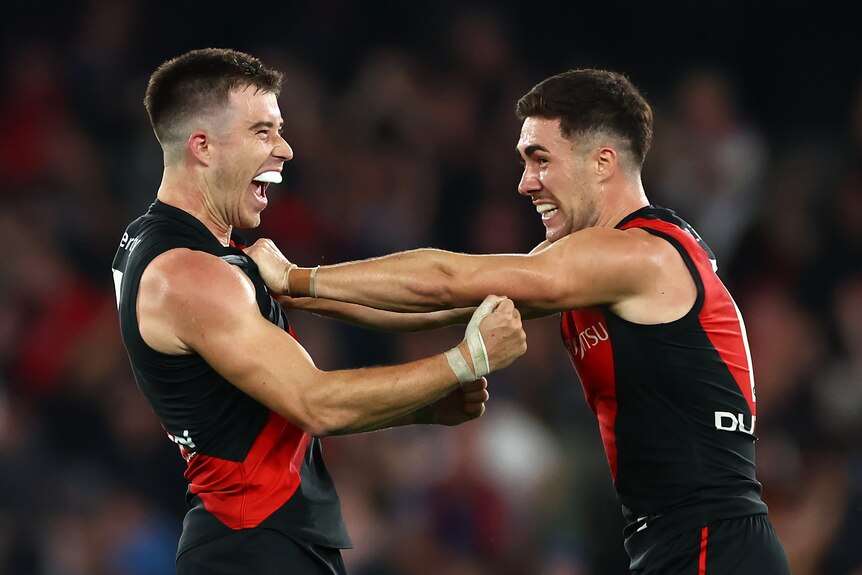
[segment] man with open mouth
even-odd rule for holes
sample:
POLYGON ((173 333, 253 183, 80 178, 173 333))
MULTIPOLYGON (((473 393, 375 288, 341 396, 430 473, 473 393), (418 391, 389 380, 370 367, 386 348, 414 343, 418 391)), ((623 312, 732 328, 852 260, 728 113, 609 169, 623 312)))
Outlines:
POLYGON ((322 457, 320 436, 355 433, 414 423, 460 424, 482 416, 488 396, 486 374, 509 365, 527 349, 519 314, 510 300, 490 294, 477 308, 422 314, 397 314, 357 308, 358 323, 408 330, 445 325, 470 318, 464 341, 448 351, 403 365, 326 372, 318 369, 296 339, 281 305, 270 295, 255 265, 232 234, 235 228, 256 228, 267 205, 267 186, 280 183, 283 166, 294 152, 282 135, 282 116, 277 102, 282 74, 264 67, 258 59, 235 50, 207 49, 191 51, 160 66, 150 78, 144 103, 164 154, 164 172, 157 198, 145 215, 131 223, 122 237, 112 266, 122 335, 138 385, 187 463, 189 509, 177 550, 179 575, 257 574, 328 575, 345 573, 340 550, 351 545, 342 517, 338 497, 322 457))
POLYGON ((517 150, 524 167, 517 191, 531 201, 545 229, 545 239, 528 255, 467 255, 425 248, 365 261, 303 269, 286 260, 270 240, 259 240, 249 251, 272 290, 294 295, 296 308, 333 307, 333 301, 407 313, 476 305, 488 292, 509 296, 527 318, 561 313, 561 335, 598 423, 613 479, 626 520, 625 543, 633 575, 787 575, 790 571, 785 553, 770 522, 755 473, 756 394, 747 337, 741 314, 719 277, 712 252, 696 232, 674 212, 649 204, 641 180, 641 169, 652 139, 653 111, 638 90, 621 73, 583 68, 544 79, 518 101, 516 112, 522 123, 517 150))

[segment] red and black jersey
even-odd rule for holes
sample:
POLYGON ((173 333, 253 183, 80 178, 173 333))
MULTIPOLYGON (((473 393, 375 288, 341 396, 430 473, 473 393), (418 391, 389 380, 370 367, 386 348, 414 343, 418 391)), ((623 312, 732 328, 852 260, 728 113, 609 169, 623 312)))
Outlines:
POLYGON ((690 312, 674 322, 646 326, 626 321, 604 306, 567 311, 562 314, 561 334, 582 383, 587 401, 597 417, 610 468, 627 523, 627 548, 634 533, 647 532, 654 519, 673 516, 675 528, 705 524, 714 520, 767 512, 760 497, 761 487, 755 476, 754 432, 756 413, 753 372, 743 320, 733 300, 716 273, 715 257, 695 231, 670 210, 649 206, 632 213, 616 226, 620 229, 640 228, 669 242, 679 251, 697 287, 697 298, 690 312))
MULTIPOLYGON (((207 252, 241 268, 254 284, 260 314, 292 335, 285 312, 269 294, 253 260, 234 245, 225 248, 201 222, 181 209, 156 201, 145 215, 134 221, 125 231, 112 266, 116 288, 121 330, 136 380, 171 440, 177 444, 187 465, 189 509, 177 553, 232 530, 258 528, 274 529, 319 544, 342 549, 350 546, 334 484, 323 462, 320 441, 242 392, 218 374, 197 354, 178 356, 156 352, 143 341, 138 328, 136 304, 141 275, 148 264, 160 254, 178 247, 207 252)), ((208 289, 204 277, 199 289, 208 289)), ((268 353, 264 350, 247 350, 251 353, 268 353)))

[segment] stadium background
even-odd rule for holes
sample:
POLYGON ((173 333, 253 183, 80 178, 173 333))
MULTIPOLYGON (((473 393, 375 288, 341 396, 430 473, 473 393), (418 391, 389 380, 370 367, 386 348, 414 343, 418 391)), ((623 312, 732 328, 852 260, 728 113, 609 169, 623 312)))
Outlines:
MULTIPOLYGON (((741 2, 572 4, 538 3, 477 4, 357 2, 206 3, 96 0, 58 4, 22 3, 0 23, 0 236, 5 258, 0 270, 0 573, 12 575, 159 575, 172 573, 175 543, 184 510, 183 464, 135 387, 119 337, 109 267, 122 227, 151 203, 160 179, 160 154, 141 103, 148 74, 161 62, 193 47, 224 46, 250 51, 287 75, 281 105, 295 159, 285 167, 285 183, 272 189, 260 233, 274 238, 294 262, 311 266, 428 245, 473 252, 527 251, 543 238, 533 207, 515 193, 520 170, 514 149, 519 127, 511 111, 517 98, 545 76, 573 67, 606 67, 625 72, 646 94, 657 111, 656 135, 644 176, 647 195, 691 221, 719 255, 720 271, 747 319, 758 384, 758 466, 766 498, 797 575, 862 573, 862 150, 862 84, 858 16, 822 4, 741 2)), ((624 574, 620 516, 594 421, 558 337, 556 317, 529 323, 529 353, 515 365, 492 378, 488 414, 478 422, 455 429, 406 429, 325 441, 326 456, 337 482, 356 549, 345 553, 351 575, 624 574)), ((321 368, 332 369, 401 361, 446 349, 460 339, 460 330, 392 337, 293 312, 296 331, 321 368)))

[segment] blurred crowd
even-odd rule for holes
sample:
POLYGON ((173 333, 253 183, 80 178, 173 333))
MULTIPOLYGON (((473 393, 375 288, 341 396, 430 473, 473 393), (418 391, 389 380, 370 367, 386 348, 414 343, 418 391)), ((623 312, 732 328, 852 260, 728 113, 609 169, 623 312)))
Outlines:
MULTIPOLYGON (((520 128, 512 111, 519 96, 544 77, 570 67, 614 65, 645 90, 657 113, 655 139, 643 173, 647 196, 691 222, 718 255, 719 271, 746 318, 757 382, 757 464, 765 500, 797 575, 862 574, 862 186, 862 73, 853 68, 845 98, 823 95, 822 104, 841 108, 790 118, 752 113, 749 77, 735 71, 733 60, 643 70, 613 47, 542 51, 541 43, 510 10, 425 8, 417 17, 330 0, 241 15, 226 10, 198 17, 195 7, 171 4, 169 20, 152 2, 104 0, 59 9, 37 29, 25 27, 4 37, 0 100, 0 245, 6 246, 0 273, 0 573, 11 575, 166 575, 174 572, 174 554, 185 507, 184 463, 134 384, 119 332, 109 266, 124 227, 153 201, 161 176, 161 155, 141 103, 147 78, 159 63, 188 49, 213 45, 247 50, 287 75, 281 102, 286 138, 296 150, 282 185, 272 187, 261 229, 247 231, 248 240, 269 236, 299 265, 324 264, 428 246, 479 253, 528 251, 543 239, 543 229, 532 206, 515 192, 520 170, 514 148, 520 128)), ((491 399, 483 419, 457 428, 407 428, 323 441, 326 459, 335 479, 355 548, 344 555, 351 575, 613 575, 627 572, 621 518, 593 416, 559 339, 559 318, 552 317, 527 323, 529 353, 491 380, 491 399)), ((290 318, 301 341, 323 370, 406 361, 449 348, 462 338, 460 329, 396 336, 347 327, 330 320, 293 311, 290 318)))

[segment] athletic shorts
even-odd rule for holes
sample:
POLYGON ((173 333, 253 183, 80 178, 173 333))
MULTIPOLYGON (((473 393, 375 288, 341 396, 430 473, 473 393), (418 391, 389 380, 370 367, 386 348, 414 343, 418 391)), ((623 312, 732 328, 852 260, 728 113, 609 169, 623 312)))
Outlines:
POLYGON ((196 546, 184 551, 177 559, 177 575, 347 575, 339 549, 326 547, 291 537, 272 529, 244 529, 196 546))
POLYGON ((696 529, 683 532, 654 545, 632 565, 631 575, 790 575, 790 569, 786 555, 773 527, 765 514, 760 514, 717 521, 696 529))

